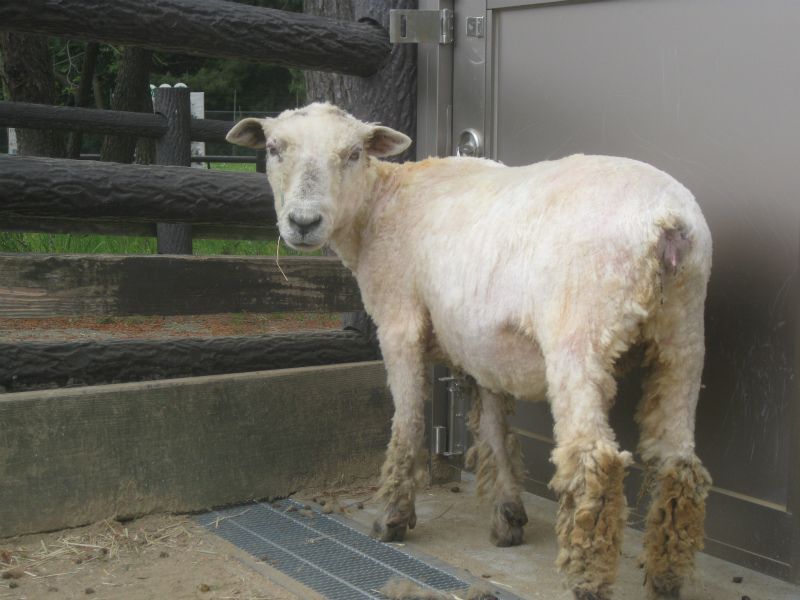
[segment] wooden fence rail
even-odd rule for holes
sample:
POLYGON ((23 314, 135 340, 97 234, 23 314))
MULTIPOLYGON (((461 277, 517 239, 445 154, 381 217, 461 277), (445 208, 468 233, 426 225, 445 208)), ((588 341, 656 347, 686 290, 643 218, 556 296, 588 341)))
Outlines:
POLYGON ((275 228, 276 216, 272 192, 266 177, 261 174, 147 165, 121 165, 113 163, 0 155, 0 230, 5 219, 20 218, 81 219, 91 221, 123 221, 144 223, 167 222, 222 226, 252 226, 275 228))
POLYGON ((0 342, 0 393, 6 393, 44 389, 123 383, 292 368, 379 360, 379 355, 366 338, 357 331, 331 330, 287 334, 184 338, 80 340, 0 342))
POLYGON ((336 72, 367 77, 377 73, 388 61, 392 48, 387 30, 373 22, 349 22, 217 0, 77 0, 3 0, 0 4, 0 22, 5 29, 80 40, 135 46, 159 50, 276 65, 294 68, 336 72))
MULTIPOLYGON (((105 110, 4 101, 0 101, 0 126, 35 129, 82 131, 90 133, 118 135, 123 134, 132 134, 144 137, 159 138, 167 132, 167 119, 162 115, 158 114, 105 110)), ((233 124, 227 121, 196 119, 190 120, 189 133, 192 141, 207 142, 225 142, 225 136, 233 124)))

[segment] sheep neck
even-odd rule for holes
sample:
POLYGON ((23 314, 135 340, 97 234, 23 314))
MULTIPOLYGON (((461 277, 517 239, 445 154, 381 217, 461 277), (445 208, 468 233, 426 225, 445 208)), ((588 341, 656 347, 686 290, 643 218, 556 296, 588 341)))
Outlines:
POLYGON ((361 255, 364 250, 364 235, 371 221, 371 214, 387 195, 387 190, 395 185, 395 176, 403 165, 381 161, 372 157, 363 186, 346 201, 352 203, 350 212, 342 220, 343 224, 334 231, 330 239, 331 246, 346 266, 357 275, 361 255))

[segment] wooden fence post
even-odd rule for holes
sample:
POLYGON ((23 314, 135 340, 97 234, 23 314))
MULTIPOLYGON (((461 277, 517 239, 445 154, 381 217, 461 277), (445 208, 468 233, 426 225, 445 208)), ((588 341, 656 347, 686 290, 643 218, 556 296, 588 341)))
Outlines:
MULTIPOLYGON (((185 88, 159 87, 155 90, 154 101, 154 111, 163 115, 167 120, 167 132, 160 138, 156 140, 156 165, 191 167, 190 104, 190 90, 185 88)), ((192 254, 192 225, 157 223, 157 248, 159 254, 192 254)))
POLYGON ((266 153, 266 149, 258 149, 256 155, 256 172, 259 173, 266 174, 266 159, 267 155, 266 153))

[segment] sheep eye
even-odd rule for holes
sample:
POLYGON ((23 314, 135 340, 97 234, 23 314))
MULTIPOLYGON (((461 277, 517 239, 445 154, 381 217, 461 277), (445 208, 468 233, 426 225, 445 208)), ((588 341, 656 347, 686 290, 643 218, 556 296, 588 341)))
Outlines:
POLYGON ((269 141, 266 146, 267 152, 270 157, 276 157, 281 158, 281 153, 279 150, 275 141, 269 141))
POLYGON ((361 155, 361 151, 359 150, 354 150, 350 155, 349 160, 352 161, 358 161, 361 155))

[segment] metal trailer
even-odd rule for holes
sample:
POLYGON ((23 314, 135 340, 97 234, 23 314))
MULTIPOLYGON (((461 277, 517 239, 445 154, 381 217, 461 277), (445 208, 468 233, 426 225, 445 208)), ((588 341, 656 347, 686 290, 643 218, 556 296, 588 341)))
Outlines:
MULTIPOLYGON (((795 374, 798 336, 798 263, 800 242, 800 168, 798 150, 800 135, 799 4, 780 0, 602 0, 598 1, 420 0, 420 9, 435 12, 396 14, 392 26, 394 41, 418 41, 419 76, 418 159, 429 155, 478 154, 516 166, 577 153, 623 155, 650 163, 675 176, 695 194, 711 227, 714 240, 714 264, 706 308, 707 354, 696 431, 698 454, 712 473, 715 483, 708 501, 706 553, 788 580, 800 583, 800 402, 795 374)), ((513 422, 521 438, 526 462, 528 491, 550 496, 552 425, 548 404, 520 404, 513 422)), ((639 436, 633 418, 641 379, 635 373, 622 381, 612 420, 622 446, 634 451, 639 436)), ((446 450, 447 414, 457 425, 464 408, 434 402, 433 413, 440 453, 446 450)), ((634 508, 642 474, 636 467, 627 479, 629 503, 634 508)), ((448 397, 435 389, 434 398, 448 397)))

